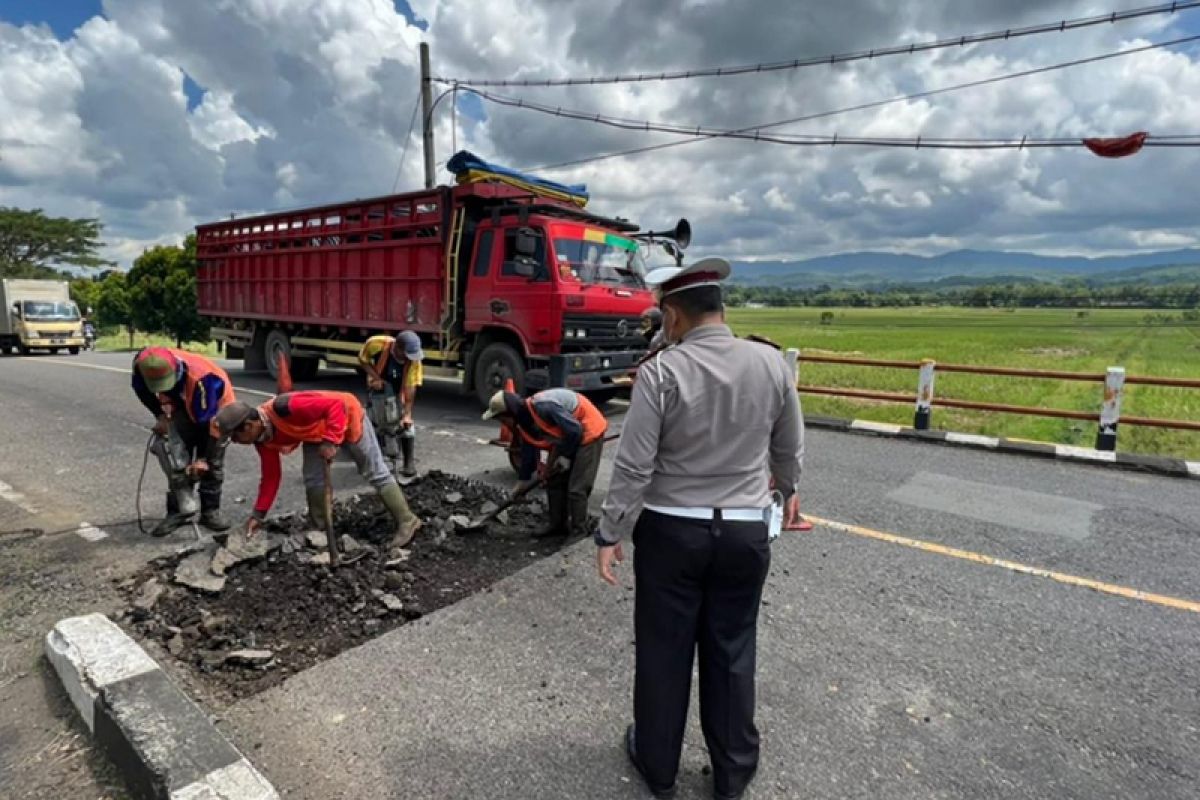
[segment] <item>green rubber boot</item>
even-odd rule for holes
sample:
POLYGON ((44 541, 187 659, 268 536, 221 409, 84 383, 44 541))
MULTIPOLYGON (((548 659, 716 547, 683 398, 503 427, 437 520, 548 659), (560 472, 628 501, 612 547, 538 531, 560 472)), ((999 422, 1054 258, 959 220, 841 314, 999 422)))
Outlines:
POLYGON ((404 548, 410 543, 423 523, 411 510, 400 486, 393 482, 379 490, 379 495, 383 503, 395 520, 397 528, 389 546, 392 549, 404 548))
POLYGON ((324 531, 327 525, 328 513, 326 490, 322 489, 306 489, 306 494, 310 523, 315 528, 324 531))

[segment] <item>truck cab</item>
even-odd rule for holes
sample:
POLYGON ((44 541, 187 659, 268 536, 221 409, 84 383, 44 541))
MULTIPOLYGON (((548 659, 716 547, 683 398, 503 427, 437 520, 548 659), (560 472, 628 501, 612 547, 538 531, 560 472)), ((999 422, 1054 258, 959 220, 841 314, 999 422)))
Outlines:
POLYGON ((70 300, 68 285, 60 281, 4 279, 0 284, 0 300, 3 304, 3 313, 0 317, 0 351, 7 355, 15 350, 24 355, 35 349, 44 349, 54 353, 64 349, 76 355, 85 344, 81 314, 75 303, 70 300))
POLYGON ((550 208, 486 219, 476 228, 474 252, 465 297, 465 332, 476 340, 470 371, 476 393, 482 400, 512 380, 519 390, 525 388, 527 364, 533 367, 533 383, 541 381, 603 396, 616 391, 646 345, 639 331, 639 316, 655 300, 644 284, 645 262, 638 241, 622 234, 621 228, 634 228, 625 223, 550 208))

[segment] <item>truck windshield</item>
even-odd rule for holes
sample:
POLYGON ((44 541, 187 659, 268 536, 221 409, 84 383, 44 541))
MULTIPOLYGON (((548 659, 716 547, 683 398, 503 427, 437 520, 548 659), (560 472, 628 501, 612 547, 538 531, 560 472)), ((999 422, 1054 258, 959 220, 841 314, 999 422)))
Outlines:
POLYGON ((645 288, 644 277, 646 270, 644 259, 636 242, 608 234, 604 241, 570 238, 554 238, 554 248, 561 278, 577 280, 585 284, 601 284, 636 289, 645 288))
POLYGON ((34 301, 23 301, 23 318, 32 321, 52 321, 71 322, 80 320, 80 314, 76 305, 72 302, 34 301))

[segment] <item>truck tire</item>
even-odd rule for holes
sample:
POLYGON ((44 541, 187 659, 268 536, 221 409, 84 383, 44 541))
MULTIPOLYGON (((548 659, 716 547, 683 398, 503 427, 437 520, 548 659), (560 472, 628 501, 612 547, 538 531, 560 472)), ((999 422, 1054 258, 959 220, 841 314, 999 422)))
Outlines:
POLYGON ((506 381, 511 378, 516 394, 523 394, 525 381, 525 366, 523 358, 513 347, 502 342, 496 342, 486 346, 475 361, 474 376, 474 386, 477 397, 482 407, 486 407, 491 397, 495 392, 503 389, 506 381))
MULTIPOLYGON (((291 349, 290 340, 286 333, 278 329, 273 329, 267 333, 264 344, 264 352, 267 370, 273 380, 278 378, 278 358, 281 354, 291 362, 291 349)), ((293 372, 293 377, 299 377, 293 372)))
POLYGON ((11 355, 13 351, 13 345, 6 343, 1 345, 0 346, 0 353, 6 356, 11 355))
POLYGON ((19 355, 24 356, 28 356, 31 351, 29 347, 22 343, 17 345, 17 351, 19 355))
POLYGON ((80 352, 80 346, 68 346, 68 352, 72 355, 78 355, 80 352))

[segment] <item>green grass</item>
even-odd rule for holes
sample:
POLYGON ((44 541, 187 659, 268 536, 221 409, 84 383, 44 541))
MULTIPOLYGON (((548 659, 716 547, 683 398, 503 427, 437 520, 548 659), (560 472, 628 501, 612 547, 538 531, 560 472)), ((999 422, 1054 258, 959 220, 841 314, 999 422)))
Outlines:
MULTIPOLYGON (((174 339, 163 335, 135 332, 132 346, 127 332, 122 328, 118 333, 105 334, 98 337, 95 343, 95 350, 105 352, 135 352, 143 348, 151 346, 162 346, 174 348, 176 344, 174 339)), ((218 352, 216 344, 212 343, 185 342, 182 349, 204 355, 217 356, 218 352)))
MULTIPOLYGON (((1154 375, 1200 379, 1200 323, 1182 323, 1179 311, 1158 311, 1176 320, 1170 324, 1147 324, 1147 310, 1088 310, 1082 317, 1077 310, 924 308, 900 309, 731 309, 728 318, 736 333, 757 333, 809 353, 912 361, 928 358, 944 363, 1018 367, 1101 373, 1109 366, 1124 366, 1128 375, 1154 375), (833 311, 832 324, 820 325, 822 312, 833 311)), ((936 396, 1098 413, 1103 388, 1097 383, 940 373, 936 378, 933 428, 1092 446, 1096 431, 1096 423, 942 408, 936 406, 936 396)), ((801 362, 801 382, 813 385, 875 389, 916 394, 916 371, 805 363, 801 362)), ((1200 421, 1200 390, 1128 385, 1123 398, 1122 415, 1200 421)), ((1125 425, 1119 429, 1118 448, 1123 451, 1200 458, 1200 433, 1125 425)), ((808 395, 803 398, 806 413, 912 424, 913 406, 808 395)))

